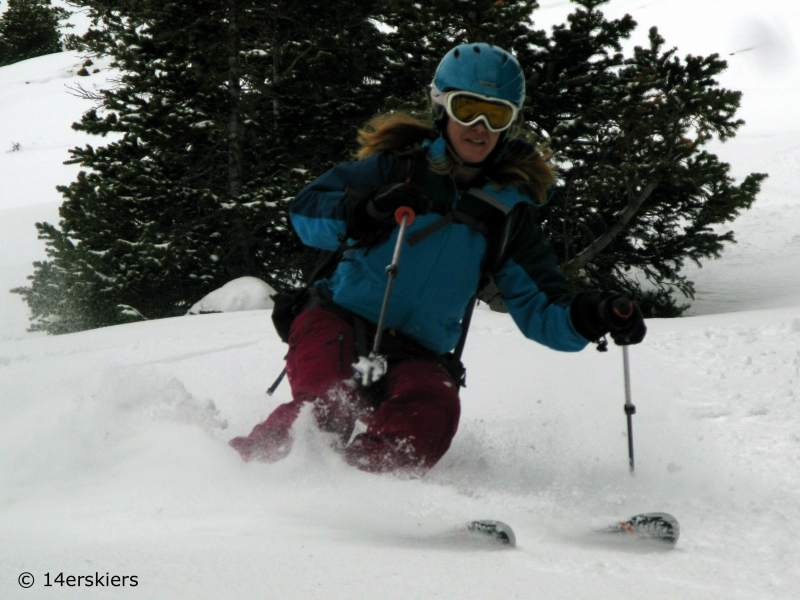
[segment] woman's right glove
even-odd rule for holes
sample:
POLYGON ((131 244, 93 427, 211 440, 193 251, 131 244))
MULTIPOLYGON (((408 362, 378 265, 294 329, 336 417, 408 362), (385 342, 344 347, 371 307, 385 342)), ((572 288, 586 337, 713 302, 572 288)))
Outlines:
POLYGON ((421 187, 411 183, 397 183, 381 187, 375 191, 367 201, 366 206, 366 214, 378 222, 395 224, 395 211, 402 206, 410 207, 418 215, 426 215, 431 209, 432 202, 421 187))
POLYGON ((571 317, 576 330, 585 338, 591 341, 597 341, 608 333, 617 345, 631 345, 640 343, 644 338, 647 330, 641 310, 636 303, 619 294, 611 292, 604 293, 594 292, 583 292, 575 297, 571 306, 571 317))
POLYGON ((348 214, 347 225, 348 237, 359 239, 379 237, 393 228, 396 224, 394 214, 398 207, 407 206, 413 209, 416 215, 424 215, 431 211, 432 202, 421 187, 411 183, 397 183, 384 186, 352 202, 348 214))

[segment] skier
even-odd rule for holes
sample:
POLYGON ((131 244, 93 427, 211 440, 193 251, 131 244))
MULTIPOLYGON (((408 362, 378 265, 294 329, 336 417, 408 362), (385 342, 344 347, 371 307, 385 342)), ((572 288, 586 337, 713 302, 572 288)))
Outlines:
POLYGON ((526 79, 515 57, 496 46, 479 43, 456 46, 441 60, 429 90, 433 122, 425 123, 400 112, 374 117, 360 133, 358 160, 335 167, 304 188, 290 204, 292 224, 305 245, 329 251, 337 250, 344 240, 344 253, 331 274, 314 283, 290 326, 286 370, 294 400, 279 406, 247 436, 229 442, 247 460, 277 461, 291 451, 291 428, 303 407, 309 405, 318 428, 333 434, 347 462, 365 471, 423 474, 443 457, 456 433, 460 414, 459 387, 464 370, 451 354, 462 333, 462 320, 486 271, 490 252, 497 252, 497 231, 503 231, 503 251, 490 271, 512 318, 526 337, 559 351, 578 351, 609 333, 617 344, 641 343, 647 329, 637 304, 629 302, 625 311, 614 310, 622 296, 592 291, 573 295, 550 247, 533 217, 531 208, 544 203, 555 178, 543 155, 533 146, 517 137, 526 79), (377 383, 366 387, 354 379, 352 365, 365 354, 375 334, 387 282, 386 267, 392 259, 399 228, 393 215, 398 207, 410 207, 417 214, 402 245, 402 256, 385 316, 386 330, 380 350, 388 359, 388 373, 377 383))

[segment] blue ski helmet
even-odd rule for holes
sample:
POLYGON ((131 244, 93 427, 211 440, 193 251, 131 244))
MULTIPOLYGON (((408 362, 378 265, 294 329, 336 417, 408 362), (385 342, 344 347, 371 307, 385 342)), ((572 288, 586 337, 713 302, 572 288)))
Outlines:
POLYGON ((484 43, 461 44, 450 50, 441 61, 436 71, 432 84, 436 91, 443 93, 452 90, 463 90, 512 102, 521 110, 525 96, 525 80, 523 71, 515 57, 501 48, 484 43))

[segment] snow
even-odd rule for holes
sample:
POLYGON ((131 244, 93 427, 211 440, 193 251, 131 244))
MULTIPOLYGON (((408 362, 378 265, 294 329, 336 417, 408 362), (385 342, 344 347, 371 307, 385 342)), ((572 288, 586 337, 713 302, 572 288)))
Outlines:
MULTIPOLYGON (((478 309, 465 354, 468 370, 460 430, 448 455, 424 479, 364 474, 345 465, 304 413, 295 429, 297 444, 288 459, 272 465, 243 463, 226 440, 245 433, 290 395, 285 382, 270 399, 264 392, 281 370, 286 349, 272 329, 269 310, 244 310, 131 324, 56 337, 25 333, 28 314, 18 295, 0 294, 0 598, 112 598, 498 598, 788 599, 800 596, 800 410, 800 210, 794 191, 800 170, 800 118, 794 106, 800 38, 800 6, 786 0, 763 0, 758 6, 738 0, 666 0, 658 2, 611 0, 609 15, 631 12, 640 24, 638 44, 652 23, 681 54, 719 52, 731 62, 722 85, 744 91, 742 115, 749 123, 734 140, 714 148, 740 178, 752 170, 770 173, 758 202, 732 225, 740 242, 720 259, 691 272, 699 293, 688 318, 650 321, 647 339, 631 350, 636 476, 628 474, 621 351, 558 354, 523 339, 507 316, 478 309), (593 530, 643 511, 669 511, 681 520, 682 536, 673 552, 611 544, 593 530), (519 548, 507 551, 462 542, 451 530, 474 518, 500 519, 514 525, 519 548), (48 572, 52 582, 57 575, 136 576, 138 585, 112 591, 45 585, 48 572), (16 579, 26 571, 36 578, 32 589, 21 589, 16 579)), ((103 85, 107 71, 84 78, 74 76, 82 57, 65 52, 0 68, 0 288, 24 285, 32 263, 45 255, 32 223, 57 220, 60 198, 53 186, 71 181, 79 167, 62 165, 69 147, 89 141, 69 128, 88 104, 70 95, 64 84, 103 85)), ((540 25, 558 21, 568 8, 563 0, 541 0, 540 25)))
MULTIPOLYGON (((0 205, 0 291, 27 285, 26 277, 33 272, 31 262, 45 258, 43 243, 37 239, 36 222, 59 223, 58 209, 63 199, 54 186, 68 184, 75 179, 80 169, 80 165, 64 165, 70 148, 87 144, 98 146, 105 142, 70 128, 92 104, 74 95, 77 85, 91 92, 108 85, 114 73, 107 68, 110 59, 94 59, 95 67, 102 70, 87 77, 76 76, 85 59, 75 53, 65 52, 36 58, 0 68, 0 205), (13 144, 19 144, 19 150, 12 151, 13 144)), ((1 293, 0 298, 0 340, 26 338, 28 311, 20 296, 1 293)))
POLYGON ((210 293, 192 306, 187 313, 192 315, 215 312, 224 312, 247 311, 271 309, 274 304, 270 296, 277 292, 266 283, 258 278, 248 276, 232 280, 220 288, 210 293))

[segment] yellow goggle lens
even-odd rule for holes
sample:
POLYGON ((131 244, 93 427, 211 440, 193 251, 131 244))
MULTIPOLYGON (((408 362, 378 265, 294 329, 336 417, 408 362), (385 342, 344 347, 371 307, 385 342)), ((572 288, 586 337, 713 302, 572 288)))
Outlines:
POLYGON ((514 111, 510 106, 500 103, 492 102, 464 94, 457 94, 452 97, 450 104, 450 108, 452 112, 452 116, 463 124, 470 124, 477 119, 481 115, 485 116, 491 127, 496 130, 501 130, 507 127, 511 122, 514 116, 514 111))

